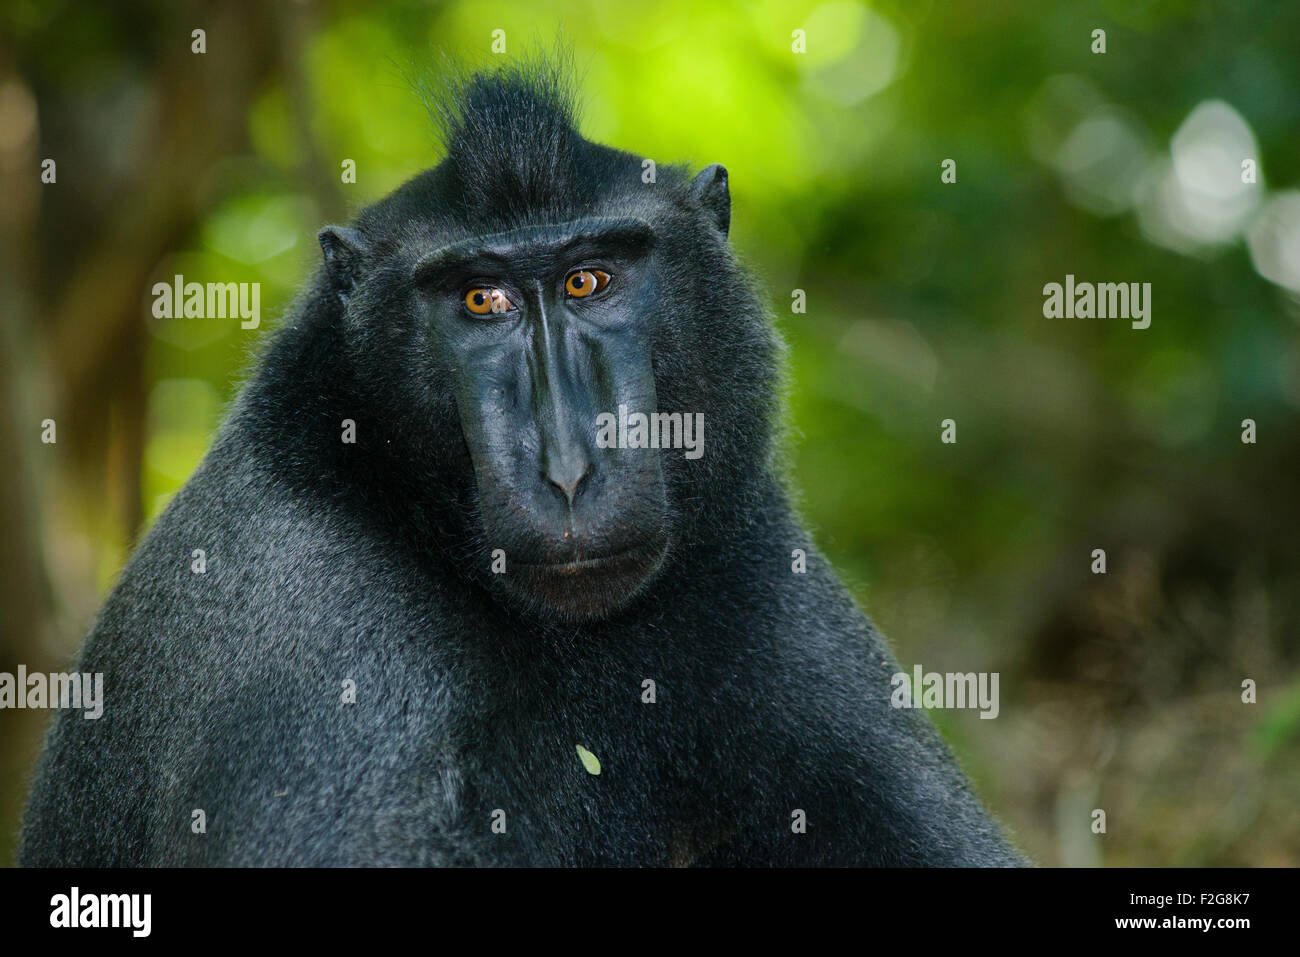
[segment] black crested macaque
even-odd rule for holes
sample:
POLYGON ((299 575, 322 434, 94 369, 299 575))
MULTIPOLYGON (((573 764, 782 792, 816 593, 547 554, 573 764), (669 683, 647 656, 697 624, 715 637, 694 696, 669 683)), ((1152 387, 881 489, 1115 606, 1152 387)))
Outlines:
POLYGON ((440 106, 447 157, 342 227, 321 230, 324 266, 285 318, 203 462, 135 551, 85 644, 77 669, 106 676, 102 718, 59 712, 37 769, 21 837, 20 863, 40 865, 1022 865, 922 712, 890 707, 895 659, 810 541, 783 488, 775 447, 780 351, 769 317, 727 242, 730 206, 727 171, 662 165, 644 182, 642 157, 586 141, 576 130, 564 69, 520 64, 460 81, 440 106))

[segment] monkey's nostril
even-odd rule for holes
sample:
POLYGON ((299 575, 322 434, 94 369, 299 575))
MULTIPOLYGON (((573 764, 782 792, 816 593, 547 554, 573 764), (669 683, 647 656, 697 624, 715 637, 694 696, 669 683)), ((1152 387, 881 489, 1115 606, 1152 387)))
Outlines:
POLYGON ((542 478, 559 491, 563 493, 569 506, 573 505, 574 498, 585 483, 592 470, 590 463, 583 462, 575 467, 550 469, 542 473, 542 478))

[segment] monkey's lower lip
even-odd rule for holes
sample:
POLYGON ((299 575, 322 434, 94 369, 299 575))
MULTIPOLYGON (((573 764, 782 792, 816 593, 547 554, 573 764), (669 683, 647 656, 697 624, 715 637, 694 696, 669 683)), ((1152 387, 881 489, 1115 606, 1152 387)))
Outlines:
POLYGON ((612 554, 562 562, 515 565, 515 572, 504 584, 542 602, 554 612, 572 620, 583 620, 604 617, 626 604, 640 591, 662 564, 667 551, 667 536, 657 535, 650 540, 612 554))

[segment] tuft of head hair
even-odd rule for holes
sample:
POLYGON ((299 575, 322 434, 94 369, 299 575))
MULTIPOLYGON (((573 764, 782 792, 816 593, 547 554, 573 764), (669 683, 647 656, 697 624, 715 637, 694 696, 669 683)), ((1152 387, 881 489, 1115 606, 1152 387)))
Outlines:
POLYGON ((580 213, 593 173, 608 165, 610 158, 599 154, 609 152, 588 142, 578 133, 571 56, 561 51, 550 56, 512 62, 492 71, 469 73, 454 71, 443 78, 440 90, 426 91, 427 101, 438 127, 447 155, 439 170, 449 178, 455 208, 451 211, 464 221, 518 224, 580 213))

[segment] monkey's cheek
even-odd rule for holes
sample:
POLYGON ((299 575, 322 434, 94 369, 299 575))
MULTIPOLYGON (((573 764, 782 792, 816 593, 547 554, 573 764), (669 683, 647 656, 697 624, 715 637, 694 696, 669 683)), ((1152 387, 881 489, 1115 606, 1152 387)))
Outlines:
POLYGON ((502 580, 502 586, 516 598, 545 613, 575 622, 592 621, 607 618, 631 602, 650 584, 663 564, 667 551, 667 540, 661 536, 653 541, 607 557, 563 564, 516 564, 510 575, 502 580))

